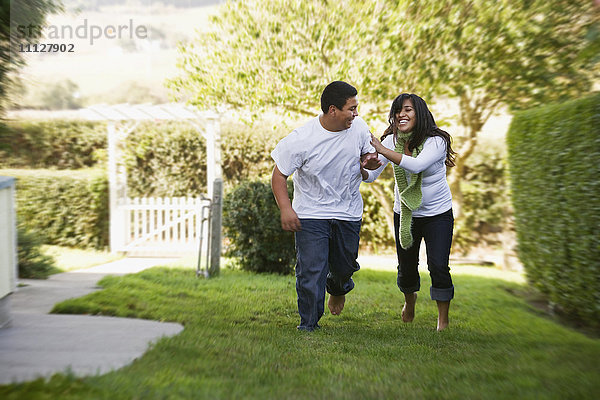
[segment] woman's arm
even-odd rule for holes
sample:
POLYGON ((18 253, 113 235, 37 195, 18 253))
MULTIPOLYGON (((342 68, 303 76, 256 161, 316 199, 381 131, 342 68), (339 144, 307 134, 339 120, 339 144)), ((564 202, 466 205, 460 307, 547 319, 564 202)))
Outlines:
POLYGON ((416 157, 405 155, 403 155, 400 161, 399 166, 409 172, 414 174, 419 173, 425 170, 441 159, 445 159, 447 149, 446 148, 446 143, 443 138, 437 136, 427 138, 420 154, 416 157))
POLYGON ((423 149, 420 154, 416 157, 409 156, 405 154, 401 154, 383 145, 378 139, 373 136, 371 142, 377 151, 390 161, 398 165, 408 171, 415 174, 421 172, 446 156, 446 144, 443 138, 437 136, 426 139, 423 149))

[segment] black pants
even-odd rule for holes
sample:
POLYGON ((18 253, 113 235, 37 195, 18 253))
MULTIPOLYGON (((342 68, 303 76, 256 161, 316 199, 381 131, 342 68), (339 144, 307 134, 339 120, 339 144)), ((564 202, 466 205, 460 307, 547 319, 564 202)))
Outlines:
POLYGON ((413 240, 412 246, 406 250, 401 247, 399 240, 400 215, 394 212, 394 221, 396 245, 398 261, 398 271, 397 284, 402 293, 412 293, 420 290, 420 278, 418 270, 420 243, 425 239, 428 267, 432 283, 430 293, 432 300, 449 301, 454 297, 454 288, 450 274, 449 263, 449 257, 452 240, 454 219, 452 209, 438 215, 429 217, 413 217, 411 229, 413 240))

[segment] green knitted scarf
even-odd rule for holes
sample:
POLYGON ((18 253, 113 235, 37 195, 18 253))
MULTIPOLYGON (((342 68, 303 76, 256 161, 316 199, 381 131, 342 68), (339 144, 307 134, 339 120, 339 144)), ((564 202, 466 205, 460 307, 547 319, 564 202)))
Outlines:
MULTIPOLYGON (((403 249, 407 249, 413 245, 413 238, 411 232, 412 212, 420 206, 422 201, 422 193, 421 189, 422 181, 422 172, 417 174, 412 174, 400 167, 399 165, 393 164, 396 183, 400 196, 401 203, 400 222, 400 244, 403 249), (407 180, 407 174, 410 179, 410 184, 407 180)), ((410 137, 410 133, 406 134, 398 132, 397 137, 397 141, 395 151, 403 155, 405 144, 410 137)), ((423 149, 423 143, 413 150, 413 156, 417 156, 423 149)))

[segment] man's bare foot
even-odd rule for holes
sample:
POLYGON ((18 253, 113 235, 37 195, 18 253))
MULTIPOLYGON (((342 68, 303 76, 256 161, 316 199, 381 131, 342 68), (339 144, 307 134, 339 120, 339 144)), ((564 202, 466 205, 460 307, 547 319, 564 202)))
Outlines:
POLYGON ((449 323, 449 316, 448 318, 449 311, 450 301, 437 301, 438 311, 437 332, 442 331, 448 327, 449 323))
POLYGON ((328 307, 332 315, 340 315, 344 307, 345 301, 345 295, 337 296, 330 295, 328 303, 328 307))
POLYGON ((405 303, 402 310, 401 315, 403 322, 411 322, 414 320, 415 312, 415 306, 417 298, 417 293, 410 294, 405 294, 405 303))

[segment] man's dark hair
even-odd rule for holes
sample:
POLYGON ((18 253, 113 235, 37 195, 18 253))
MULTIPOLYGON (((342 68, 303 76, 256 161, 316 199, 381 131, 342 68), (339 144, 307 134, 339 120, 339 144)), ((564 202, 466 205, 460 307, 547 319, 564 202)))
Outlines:
POLYGON ((342 110, 346 102, 349 98, 357 96, 358 93, 356 88, 346 82, 340 81, 334 81, 326 86, 321 96, 321 109, 326 115, 331 105, 332 105, 341 110, 342 110))

